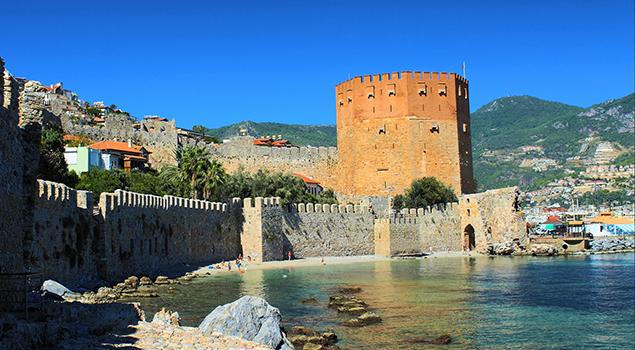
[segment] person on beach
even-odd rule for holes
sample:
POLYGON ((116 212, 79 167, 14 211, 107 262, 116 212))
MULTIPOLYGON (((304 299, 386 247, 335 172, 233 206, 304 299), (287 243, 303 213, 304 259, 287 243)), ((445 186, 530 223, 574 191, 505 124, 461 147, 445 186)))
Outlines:
POLYGON ((236 265, 239 273, 240 271, 241 273, 241 263, 240 254, 236 261, 236 265))
POLYGON ((466 253, 466 247, 464 243, 462 246, 462 254, 465 255, 466 253))
POLYGON ((228 261, 227 265, 228 267, 228 271, 232 272, 231 271, 231 261, 228 261))
POLYGON ((433 254, 433 248, 431 245, 429 248, 429 254, 433 254))
POLYGON ((292 255, 290 250, 289 252, 288 250, 288 258, 289 262, 291 259, 291 255, 292 255))

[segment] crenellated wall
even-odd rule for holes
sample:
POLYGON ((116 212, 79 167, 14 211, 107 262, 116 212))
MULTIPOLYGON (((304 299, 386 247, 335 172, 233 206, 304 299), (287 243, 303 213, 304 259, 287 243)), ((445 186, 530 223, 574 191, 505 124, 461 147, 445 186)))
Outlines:
POLYGON ((31 261, 30 268, 35 271, 41 272, 46 276, 54 276, 58 280, 74 285, 88 283, 98 277, 97 263, 101 257, 99 247, 100 238, 98 232, 95 228, 96 223, 93 219, 93 196, 92 192, 76 190, 61 184, 42 180, 38 180, 38 193, 34 218, 34 234, 35 238, 31 246, 31 261))
POLYGON ((161 197, 118 190, 113 193, 102 193, 99 204, 100 234, 103 238, 102 249, 103 257, 109 264, 100 268, 103 278, 113 279, 122 274, 121 270, 130 272, 138 271, 155 272, 162 268, 184 262, 207 262, 233 259, 240 254, 240 229, 242 225, 242 211, 238 202, 216 203, 170 196, 161 197))
POLYGON ((259 198, 248 198, 244 200, 245 223, 242 238, 244 256, 248 256, 259 261, 265 261, 285 259, 290 251, 294 258, 301 258, 327 256, 374 255, 373 214, 369 213, 368 207, 358 205, 292 204, 285 208, 280 205, 280 198, 259 198))
POLYGON ((459 231, 460 219, 458 203, 448 203, 425 208, 413 209, 405 209, 390 218, 375 219, 376 254, 384 256, 405 255, 415 255, 427 252, 431 246, 434 251, 461 250, 461 236, 459 231))

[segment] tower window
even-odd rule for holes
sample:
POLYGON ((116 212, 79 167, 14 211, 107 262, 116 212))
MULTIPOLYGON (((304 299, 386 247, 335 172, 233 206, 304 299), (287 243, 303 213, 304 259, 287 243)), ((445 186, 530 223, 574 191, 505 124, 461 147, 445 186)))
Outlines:
POLYGON ((447 85, 444 83, 439 83, 438 86, 438 91, 440 96, 447 96, 447 85))
POLYGON ((419 82, 418 85, 418 92, 420 96, 427 96, 427 87, 425 83, 423 82, 419 82))
POLYGON ((396 94, 396 84, 388 84, 388 95, 391 96, 395 96, 396 94))

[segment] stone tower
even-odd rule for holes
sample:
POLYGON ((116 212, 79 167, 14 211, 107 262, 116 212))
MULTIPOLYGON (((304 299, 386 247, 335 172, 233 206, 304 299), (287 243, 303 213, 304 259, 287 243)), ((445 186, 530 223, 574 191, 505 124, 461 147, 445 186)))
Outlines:
POLYGON ((457 194, 474 192, 471 146, 468 81, 455 73, 407 72, 380 74, 352 78, 336 86, 338 157, 339 179, 337 188, 345 194, 392 195, 404 192, 414 179, 426 176, 433 176, 452 187, 457 194))

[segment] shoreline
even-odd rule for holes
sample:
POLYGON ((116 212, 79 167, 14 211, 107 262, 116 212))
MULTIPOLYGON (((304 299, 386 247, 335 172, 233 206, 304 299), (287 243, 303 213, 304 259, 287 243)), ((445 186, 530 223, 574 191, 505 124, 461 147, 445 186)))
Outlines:
MULTIPOLYGON (((468 254, 464 254, 459 251, 451 251, 447 252, 438 252, 430 254, 425 254, 421 256, 386 257, 374 255, 351 256, 335 257, 324 257, 324 264, 321 257, 313 257, 288 260, 281 260, 262 262, 246 261, 246 267, 240 269, 244 271, 265 270, 291 268, 308 267, 326 265, 337 265, 359 263, 385 261, 404 259, 415 259, 458 258, 489 257, 488 255, 472 252, 468 254)), ((199 277, 205 277, 210 275, 219 274, 235 273, 239 272, 233 259, 231 272, 226 267, 219 269, 209 267, 212 266, 218 266, 219 263, 212 264, 205 266, 201 266, 192 270, 191 273, 199 277)))
MULTIPOLYGON (((241 267, 242 272, 251 271, 292 268, 311 267, 325 265, 340 265, 360 263, 397 260, 408 259, 438 259, 475 258, 518 257, 534 257, 530 254, 514 255, 489 255, 480 253, 472 252, 465 254, 460 251, 451 251, 447 252, 438 252, 431 254, 425 254, 421 256, 402 256, 386 257, 373 255, 331 257, 324 257, 324 264, 321 257, 317 257, 301 258, 289 260, 279 260, 263 262, 247 261, 245 268, 241 267)), ((232 260, 232 267, 230 272, 226 267, 219 269, 209 267, 220 265, 220 263, 198 266, 200 264, 195 264, 189 267, 178 266, 162 271, 163 273, 172 275, 177 274, 181 271, 187 271, 187 273, 183 273, 177 276, 194 275, 198 278, 220 274, 237 273, 238 271, 234 260, 232 260)), ((613 254, 628 253, 635 253, 635 250, 629 249, 617 251, 603 251, 595 252, 591 251, 579 252, 572 252, 564 254, 558 254, 552 256, 583 256, 613 254)), ((543 257, 537 254, 536 257, 543 257)))

